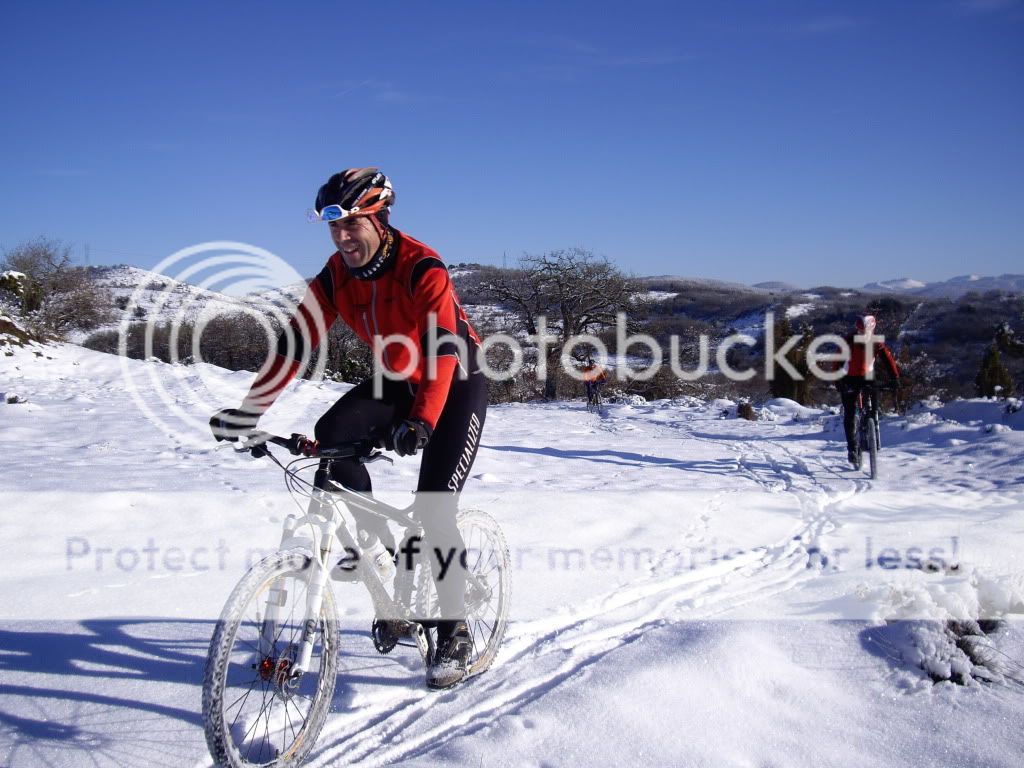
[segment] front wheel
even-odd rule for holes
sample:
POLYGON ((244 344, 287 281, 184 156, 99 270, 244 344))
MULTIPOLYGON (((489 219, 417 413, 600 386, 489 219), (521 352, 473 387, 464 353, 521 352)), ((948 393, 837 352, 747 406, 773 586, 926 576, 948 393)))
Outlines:
POLYGON ((335 687, 339 636, 336 606, 329 585, 325 587, 319 616, 306 622, 308 589, 314 569, 312 557, 299 549, 276 552, 253 566, 231 593, 214 631, 205 668, 203 691, 203 720, 208 747, 217 765, 239 768, 246 766, 282 767, 298 765, 312 748, 326 718, 335 687), (291 669, 301 650, 303 633, 314 632, 314 645, 308 671, 297 676, 291 669))

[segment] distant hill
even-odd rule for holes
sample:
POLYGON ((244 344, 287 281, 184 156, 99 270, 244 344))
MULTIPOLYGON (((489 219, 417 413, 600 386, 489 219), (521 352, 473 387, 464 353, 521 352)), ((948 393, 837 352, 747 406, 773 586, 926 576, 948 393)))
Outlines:
POLYGON ((767 294, 775 290, 759 286, 752 286, 744 284, 713 279, 669 275, 645 276, 635 278, 650 291, 679 291, 691 288, 702 290, 720 290, 767 294))
POLYGON ((790 283, 778 281, 769 281, 755 284, 752 287, 765 290, 772 292, 797 292, 802 290, 802 288, 790 283))
POLYGON ((927 283, 908 278, 902 278, 898 279, 869 283, 864 285, 864 289, 869 291, 888 292, 910 292, 926 287, 927 283))
POLYGON ((864 290, 883 293, 897 293, 932 298, 944 298, 955 299, 972 292, 982 294, 994 290, 1011 293, 1024 293, 1024 275, 1016 274, 1006 274, 997 276, 962 275, 945 281, 925 282, 907 278, 870 283, 864 286, 864 290))
MULTIPOLYGON (((815 334, 844 333, 850 329, 853 317, 869 309, 877 314, 882 328, 896 351, 907 349, 934 362, 936 387, 951 395, 972 395, 974 375, 998 325, 1004 323, 1017 330, 1024 330, 1024 275, 979 276, 967 275, 932 283, 905 278, 868 283, 863 288, 817 287, 806 289, 776 280, 753 285, 675 275, 637 277, 645 301, 633 317, 659 338, 707 333, 716 339, 739 330, 760 337, 767 310, 792 321, 794 330, 809 329, 815 334)), ((125 315, 130 322, 196 321, 199 317, 243 311, 263 313, 273 304, 293 305, 305 291, 304 282, 238 298, 202 289, 146 270, 123 266, 92 268, 93 278, 110 290, 119 311, 115 322, 97 331, 116 330, 125 315), (135 293, 139 309, 134 312, 126 304, 135 293)), ((473 323, 483 333, 506 330, 510 309, 496 304, 476 284, 481 267, 472 263, 451 266, 453 280, 473 323)), ((1016 378, 1024 379, 1024 360, 1006 360, 1016 378)), ((71 339, 81 343, 85 335, 71 339)))

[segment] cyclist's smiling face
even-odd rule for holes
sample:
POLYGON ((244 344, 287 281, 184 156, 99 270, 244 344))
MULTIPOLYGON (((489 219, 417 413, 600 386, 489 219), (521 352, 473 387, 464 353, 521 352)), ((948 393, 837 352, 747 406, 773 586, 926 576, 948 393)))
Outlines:
POLYGON ((347 266, 351 268, 358 268, 367 264, 380 246, 381 240, 377 230, 367 217, 359 216, 346 218, 329 222, 331 237, 347 266))

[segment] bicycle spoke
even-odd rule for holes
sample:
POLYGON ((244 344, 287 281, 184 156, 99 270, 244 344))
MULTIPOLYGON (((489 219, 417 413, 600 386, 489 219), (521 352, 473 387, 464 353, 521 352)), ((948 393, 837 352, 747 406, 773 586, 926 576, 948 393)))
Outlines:
MULTIPOLYGON (((270 700, 270 705, 264 719, 264 737, 261 742, 261 746, 269 744, 269 732, 270 718, 273 707, 276 698, 272 696, 270 700)), ((261 756, 265 754, 261 749, 261 756)))
POLYGON ((254 689, 251 685, 244 695, 244 699, 239 709, 238 713, 236 713, 235 717, 230 726, 231 729, 233 729, 237 723, 238 718, 240 717, 242 712, 244 708, 245 701, 254 689))
POLYGON ((258 677, 249 682, 249 687, 244 693, 240 695, 229 705, 224 708, 225 712, 229 712, 231 708, 241 700, 244 707, 244 701, 249 695, 253 689, 252 685, 258 682, 258 677))
MULTIPOLYGON (((250 732, 254 731, 258 726, 260 721, 259 718, 261 717, 267 706, 267 700, 266 698, 267 688, 265 684, 263 689, 264 695, 264 703, 260 710, 257 714, 252 725, 246 731, 242 738, 243 743, 248 739, 250 732)), ((253 745, 250 743, 246 750, 246 757, 247 761, 253 745)))

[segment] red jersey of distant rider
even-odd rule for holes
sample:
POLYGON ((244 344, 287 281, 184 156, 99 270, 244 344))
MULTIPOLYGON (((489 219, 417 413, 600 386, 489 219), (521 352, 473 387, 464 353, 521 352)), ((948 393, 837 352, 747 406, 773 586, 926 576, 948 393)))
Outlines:
POLYGON ((849 334, 845 339, 850 349, 850 358, 847 365, 847 376, 866 378, 872 368, 869 367, 868 348, 870 344, 872 352, 872 362, 881 359, 894 378, 899 378, 899 370, 896 362, 891 352, 884 342, 872 336, 867 342, 854 340, 857 334, 849 334))

